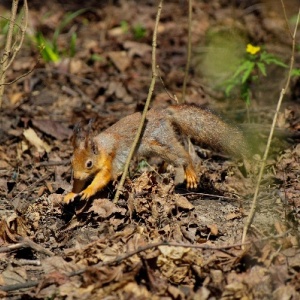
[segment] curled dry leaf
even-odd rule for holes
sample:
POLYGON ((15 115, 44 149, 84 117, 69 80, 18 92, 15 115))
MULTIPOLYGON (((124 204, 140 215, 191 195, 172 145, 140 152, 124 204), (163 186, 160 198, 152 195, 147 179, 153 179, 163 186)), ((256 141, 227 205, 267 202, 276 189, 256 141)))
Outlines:
POLYGON ((164 276, 168 278, 172 282, 178 284, 184 282, 192 265, 202 266, 202 257, 199 256, 193 251, 190 248, 182 247, 160 246, 159 249, 161 253, 158 257, 157 264, 160 268, 160 269, 164 276))
POLYGON ((219 232, 217 224, 210 224, 206 226, 210 229, 210 233, 215 236, 217 236, 219 232))
POLYGON ((93 212, 97 214, 101 217, 103 218, 107 218, 111 216, 112 214, 116 213, 120 213, 125 214, 126 210, 116 206, 117 205, 113 204, 111 200, 107 199, 95 199, 91 207, 88 212, 93 212))
POLYGON ((181 208, 185 210, 193 210, 194 208, 194 207, 185 197, 178 195, 174 195, 175 200, 177 207, 181 208))
POLYGON ((26 237, 28 234, 28 229, 25 221, 21 216, 17 216, 15 213, 6 219, 1 221, 0 224, 0 238, 7 242, 11 243, 11 242, 15 243, 19 241, 20 236, 26 237))
POLYGON ((36 147, 38 152, 42 152, 46 151, 48 154, 51 150, 51 147, 45 142, 41 139, 40 139, 36 133, 32 128, 27 128, 29 129, 24 130, 23 134, 27 141, 32 145, 36 147))

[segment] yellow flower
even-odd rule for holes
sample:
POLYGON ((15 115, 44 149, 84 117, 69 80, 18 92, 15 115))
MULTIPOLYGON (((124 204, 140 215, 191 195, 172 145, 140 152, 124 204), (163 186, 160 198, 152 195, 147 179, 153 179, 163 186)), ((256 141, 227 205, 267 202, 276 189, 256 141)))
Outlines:
POLYGON ((254 55, 259 52, 261 48, 258 46, 257 47, 252 45, 253 44, 248 44, 246 50, 246 52, 252 54, 250 55, 254 55))

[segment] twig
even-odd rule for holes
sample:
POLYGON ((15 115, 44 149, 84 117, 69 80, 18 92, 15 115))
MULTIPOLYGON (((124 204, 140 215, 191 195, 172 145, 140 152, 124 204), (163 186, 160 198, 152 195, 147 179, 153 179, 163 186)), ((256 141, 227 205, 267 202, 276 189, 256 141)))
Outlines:
MULTIPOLYGON (((289 86, 292 71, 294 63, 295 49, 295 40, 300 14, 300 9, 299 7, 294 33, 292 33, 288 25, 288 30, 290 35, 292 39, 292 50, 288 75, 287 80, 285 86, 281 91, 279 99, 277 105, 276 111, 273 118, 273 122, 270 131, 267 143, 260 169, 256 186, 255 191, 252 202, 250 212, 243 229, 242 243, 245 243, 247 232, 253 220, 255 213, 257 205, 257 200, 261 181, 266 162, 270 147, 275 127, 283 98, 289 86)), ((285 13, 285 8, 283 0, 281 0, 282 5, 285 13)), ((285 16, 286 19, 286 13, 285 16)))
POLYGON ((9 59, 11 51, 11 46, 13 33, 15 22, 18 5, 18 0, 14 0, 12 4, 11 14, 10 19, 9 27, 6 42, 5 48, 0 64, 1 62, 0 69, 0 108, 2 105, 2 99, 4 91, 4 87, 3 84, 5 81, 7 66, 9 62, 9 59))
POLYGON ((14 50, 12 52, 12 56, 6 66, 5 71, 10 67, 16 56, 20 50, 24 40, 25 34, 27 28, 28 22, 28 9, 27 0, 24 0, 23 6, 24 12, 24 14, 22 22, 24 21, 24 24, 21 24, 20 28, 21 34, 20 40, 19 41, 17 46, 17 39, 15 42, 12 48, 10 49, 14 50))
POLYGON ((191 56, 191 51, 192 27, 192 0, 188 0, 188 7, 189 5, 188 14, 188 34, 187 53, 187 61, 185 70, 185 74, 184 79, 182 91, 182 97, 180 103, 185 103, 186 87, 189 73, 191 56))
POLYGON ((4 291, 5 292, 15 291, 27 288, 35 287, 40 283, 37 281, 30 281, 26 282, 17 284, 4 286, 0 286, 0 290, 4 291))
POLYGON ((2 100, 4 92, 5 86, 6 71, 11 65, 16 56, 21 48, 24 39, 28 21, 28 9, 27 0, 24 0, 23 4, 24 14, 22 23, 24 22, 21 26, 17 25, 21 33, 19 40, 17 38, 13 44, 12 43, 13 33, 16 23, 15 23, 18 5, 19 0, 13 0, 12 5, 10 20, 6 43, 3 55, 0 64, 0 108, 2 105, 2 100))
MULTIPOLYGON (((233 198, 220 195, 213 194, 209 194, 197 192, 191 192, 187 193, 179 194, 182 196, 190 196, 197 195, 206 197, 217 198, 226 200, 230 200, 231 201, 236 199, 233 198)), ((237 194, 232 193, 235 195, 237 194)))
MULTIPOLYGON (((135 255, 139 254, 148 250, 157 248, 161 246, 178 247, 190 248, 217 251, 224 251, 224 250, 243 246, 253 244, 264 241, 272 239, 278 239, 284 237, 292 230, 288 230, 282 234, 268 237, 262 239, 258 239, 254 241, 249 241, 245 243, 238 243, 234 244, 215 247, 213 246, 192 244, 180 243, 163 241, 151 244, 145 245, 147 246, 137 248, 137 249, 127 253, 119 256, 112 260, 98 263, 93 266, 94 268, 106 266, 111 266, 120 264, 123 261, 135 255)), ((24 288, 33 287, 38 285, 40 281, 33 281, 20 284, 4 286, 0 286, 0 290, 8 292, 18 290, 24 288)), ((66 276, 70 277, 80 275, 85 273, 89 268, 84 268, 79 270, 71 272, 66 276)))
POLYGON ((19 249, 30 248, 38 252, 45 254, 49 256, 53 256, 55 254, 49 250, 46 249, 32 241, 28 238, 22 238, 19 243, 10 245, 5 247, 0 247, 0 253, 2 253, 14 251, 19 249))
POLYGON ((129 166, 135 150, 140 139, 141 134, 143 129, 150 102, 154 88, 157 76, 156 67, 156 58, 157 36, 157 31, 161 13, 163 0, 160 0, 158 7, 155 24, 153 35, 152 48, 152 77, 146 102, 144 108, 139 126, 134 140, 127 158, 124 168, 122 176, 118 185, 116 193, 114 198, 113 203, 117 203, 127 175, 129 166))
POLYGON ((160 71, 158 75, 158 76, 160 80, 165 91, 171 100, 176 101, 174 102, 178 103, 178 99, 177 99, 176 95, 171 95, 171 94, 168 90, 160 74, 160 71))
POLYGON ((21 191, 16 194, 12 199, 13 200, 15 199, 22 194, 26 192, 28 192, 33 191, 36 186, 40 183, 44 181, 52 175, 52 171, 51 173, 47 174, 40 178, 36 181, 25 188, 21 191))
POLYGON ((38 68, 34 70, 36 71, 34 72, 39 73, 51 73, 61 75, 59 74, 66 76, 70 78, 73 78, 79 80, 83 83, 90 85, 93 84, 98 85, 97 82, 72 74, 71 73, 60 70, 52 69, 44 69, 38 68))
POLYGON ((14 83, 27 76, 33 72, 35 68, 38 63, 38 61, 29 71, 21 75, 15 79, 9 82, 3 83, 0 85, 7 86, 5 85, 10 85, 14 83))
MULTIPOLYGON (((287 28, 289 34, 291 39, 293 40, 294 39, 291 28, 289 24, 287 14, 286 15, 286 10, 283 0, 281 0, 281 4, 283 9, 284 17, 287 28)), ((297 26, 296 27, 297 29, 297 26)))

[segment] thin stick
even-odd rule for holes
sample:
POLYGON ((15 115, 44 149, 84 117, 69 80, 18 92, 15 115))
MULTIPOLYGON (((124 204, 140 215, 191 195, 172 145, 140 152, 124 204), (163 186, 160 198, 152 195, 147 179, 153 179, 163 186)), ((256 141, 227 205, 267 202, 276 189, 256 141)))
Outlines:
POLYGON ((24 40, 26 31, 28 24, 28 9, 27 0, 25 0, 23 5, 24 15, 22 19, 22 23, 20 27, 21 32, 21 36, 19 41, 17 45, 17 39, 15 42, 12 48, 11 47, 12 52, 12 56, 9 60, 8 64, 6 66, 5 71, 10 67, 16 56, 20 50, 24 40), (23 23, 24 21, 24 25, 23 23))
MULTIPOLYGON (((18 5, 19 0, 13 0, 10 19, 9 27, 6 42, 5 49, 2 58, 0 62, 0 108, 2 105, 2 100, 4 92, 5 86, 6 71, 11 65, 17 54, 21 48, 23 43, 28 22, 28 9, 27 0, 24 0, 23 7, 24 11, 23 22, 20 26, 15 23, 18 5), (12 46, 12 42, 14 27, 15 25, 18 26, 20 31, 21 31, 21 35, 17 46, 17 37, 15 41, 12 46)), ((20 76, 23 77, 25 76, 20 76)))
POLYGON ((0 247, 0 253, 12 252, 13 251, 26 248, 30 248, 38 252, 45 254, 49 256, 54 256, 54 253, 47 249, 34 242, 28 238, 27 237, 25 238, 21 238, 19 242, 20 243, 18 243, 3 247, 0 247))
POLYGON ((18 0, 13 0, 11 12, 9 27, 6 42, 5 48, 0 64, 0 108, 2 105, 2 99, 4 92, 4 88, 3 84, 5 81, 6 73, 5 75, 7 64, 8 66, 9 61, 9 57, 11 52, 11 48, 13 32, 15 23, 16 16, 18 5, 18 0))
MULTIPOLYGON (((273 118, 273 122, 270 131, 267 143, 260 169, 256 186, 255 191, 252 202, 250 212, 243 229, 242 244, 244 244, 246 239, 247 232, 253 220, 255 213, 257 205, 257 200, 259 192, 260 185, 267 158, 269 151, 275 127, 283 98, 289 86, 292 71, 294 63, 295 49, 295 40, 297 29, 299 23, 300 11, 299 7, 294 33, 292 33, 288 26, 289 33, 292 38, 292 50, 288 75, 287 80, 285 86, 281 91, 277 106, 276 111, 273 118)), ((281 1, 284 10, 285 12, 285 7, 283 1, 281 1)), ((286 13, 285 16, 286 19, 286 13)))
POLYGON ((152 48, 152 77, 147 98, 142 115, 141 121, 138 128, 135 138, 132 145, 124 167, 123 173, 121 178, 114 198, 113 203, 117 203, 127 175, 129 166, 134 153, 138 143, 140 139, 141 134, 144 127, 146 116, 152 96, 153 91, 154 89, 157 76, 156 67, 156 58, 157 36, 157 31, 161 13, 163 0, 160 0, 158 7, 153 35, 152 48))
POLYGON ((32 73, 34 71, 35 67, 38 63, 38 61, 33 68, 32 68, 27 72, 26 73, 21 75, 15 79, 11 81, 6 83, 2 83, 1 85, 6 86, 6 85, 10 85, 16 82, 32 73))
POLYGON ((191 53, 191 46, 192 32, 191 34, 192 26, 192 0, 189 0, 188 3, 189 7, 188 12, 188 34, 187 53, 187 61, 185 70, 185 74, 182 91, 182 97, 180 103, 184 103, 185 102, 186 88, 189 72, 190 67, 191 53))

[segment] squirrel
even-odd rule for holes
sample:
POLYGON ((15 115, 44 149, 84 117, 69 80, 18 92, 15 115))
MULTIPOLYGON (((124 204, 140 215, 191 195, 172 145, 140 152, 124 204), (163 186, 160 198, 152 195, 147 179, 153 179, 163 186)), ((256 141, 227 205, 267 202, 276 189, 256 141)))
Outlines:
MULTIPOLYGON (((191 138, 197 142, 226 152, 230 154, 238 155, 245 159, 248 155, 248 147, 241 132, 236 128, 229 125, 212 113, 193 105, 184 104, 180 105, 171 105, 164 109, 151 109, 147 112, 145 126, 139 143, 134 154, 146 157, 153 156, 159 156, 165 161, 177 167, 183 167, 187 188, 196 188, 198 183, 197 175, 190 156, 178 139, 178 133, 191 138)), ((137 112, 123 118, 107 129, 94 137, 91 133, 91 123, 87 131, 83 131, 80 125, 75 126, 72 141, 74 152, 71 160, 73 171, 73 190, 63 198, 66 204, 78 196, 83 200, 91 197, 108 185, 111 180, 115 180, 122 172, 141 119, 141 113, 137 112), (90 185, 86 186, 91 179, 90 185)))

